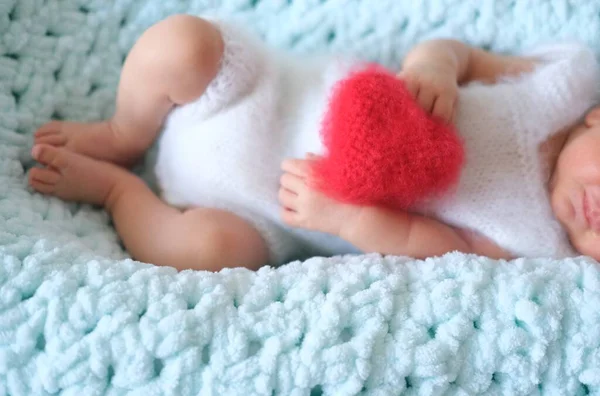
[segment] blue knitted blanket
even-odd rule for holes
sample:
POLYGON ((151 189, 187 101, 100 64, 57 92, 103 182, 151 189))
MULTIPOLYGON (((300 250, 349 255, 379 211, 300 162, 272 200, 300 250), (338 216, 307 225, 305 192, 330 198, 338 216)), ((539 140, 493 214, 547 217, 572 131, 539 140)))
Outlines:
POLYGON ((407 1, 309 0, 0 0, 0 395, 306 395, 528 395, 532 394, 579 395, 600 393, 600 271, 597 262, 583 258, 560 261, 539 259, 504 262, 456 254, 423 261, 375 256, 318 258, 254 272, 239 269, 208 273, 160 268, 128 260, 106 215, 94 208, 66 203, 32 193, 24 177, 32 164, 29 152, 33 130, 50 119, 96 120, 111 115, 121 64, 128 49, 147 26, 168 15, 181 12, 235 17, 257 30, 270 44, 301 53, 325 51, 356 55, 394 67, 415 41, 434 36, 452 36, 496 50, 513 50, 554 38, 576 37, 600 50, 600 2, 587 0, 497 1, 437 0, 407 1))

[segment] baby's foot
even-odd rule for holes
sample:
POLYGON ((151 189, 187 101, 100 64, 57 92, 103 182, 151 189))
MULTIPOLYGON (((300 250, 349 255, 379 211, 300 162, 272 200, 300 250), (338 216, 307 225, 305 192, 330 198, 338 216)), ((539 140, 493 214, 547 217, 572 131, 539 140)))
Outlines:
POLYGON ((115 186, 122 182, 127 182, 128 173, 123 169, 107 162, 99 161, 70 151, 63 148, 59 148, 45 144, 33 146, 32 157, 46 167, 30 169, 29 178, 29 183, 36 191, 70 201, 76 201, 99 205, 104 205, 115 186))
POLYGON ((295 159, 286 161, 282 164, 282 168, 285 172, 281 179, 281 186, 279 192, 279 201, 283 207, 282 212, 283 221, 290 226, 328 233, 341 236, 344 226, 353 223, 361 211, 361 207, 339 202, 329 197, 315 189, 311 173, 311 160, 299 160, 295 159))
POLYGON ((63 147, 73 152, 82 154, 97 159, 114 163, 125 166, 133 165, 143 153, 142 149, 130 147, 119 134, 112 122, 108 121, 93 123, 81 123, 57 121, 53 121, 44 125, 34 133, 34 143, 50 145, 56 147, 63 147))

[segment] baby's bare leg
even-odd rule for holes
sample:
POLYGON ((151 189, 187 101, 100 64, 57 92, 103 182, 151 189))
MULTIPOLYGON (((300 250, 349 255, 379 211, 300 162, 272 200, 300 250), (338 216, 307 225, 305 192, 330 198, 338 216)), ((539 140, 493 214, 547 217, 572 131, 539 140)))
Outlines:
POLYGON ((224 49, 221 34, 215 26, 205 20, 187 15, 178 15, 166 19, 149 28, 135 44, 125 62, 119 84, 115 114, 110 120, 94 123, 52 122, 41 127, 35 134, 35 143, 63 146, 73 151, 98 159, 129 165, 141 156, 154 141, 166 116, 174 106, 186 104, 200 97, 217 73, 224 49))
POLYGON ((199 208, 182 212, 165 204, 147 187, 143 181, 124 169, 110 163, 93 159, 64 149, 46 145, 36 145, 32 152, 33 158, 47 167, 31 169, 29 182, 37 191, 64 199, 102 205, 112 216, 115 226, 129 253, 138 260, 159 265, 173 266, 179 270, 190 269, 217 271, 225 267, 244 267, 255 269, 267 263, 267 248, 259 233, 249 224, 237 216, 221 210, 199 208))
POLYGON ((445 254, 454 251, 477 254, 499 259, 508 259, 512 256, 490 240, 471 232, 466 232, 449 226, 435 219, 404 211, 392 210, 382 207, 353 205, 336 201, 312 187, 312 162, 303 160, 288 160, 283 163, 282 167, 285 172, 281 179, 279 197, 282 207, 282 218, 289 226, 323 232, 335 235, 349 242, 364 252, 374 252, 382 254, 410 256, 416 258, 423 258, 445 254))

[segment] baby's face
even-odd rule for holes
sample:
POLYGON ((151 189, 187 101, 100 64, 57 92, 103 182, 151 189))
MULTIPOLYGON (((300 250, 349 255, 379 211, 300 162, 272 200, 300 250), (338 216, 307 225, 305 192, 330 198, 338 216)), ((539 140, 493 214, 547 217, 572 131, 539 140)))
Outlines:
POLYGON ((551 203, 554 214, 566 229, 575 248, 581 253, 600 261, 600 105, 588 113, 584 123, 578 126, 572 131, 559 156, 556 165, 550 187, 551 203))

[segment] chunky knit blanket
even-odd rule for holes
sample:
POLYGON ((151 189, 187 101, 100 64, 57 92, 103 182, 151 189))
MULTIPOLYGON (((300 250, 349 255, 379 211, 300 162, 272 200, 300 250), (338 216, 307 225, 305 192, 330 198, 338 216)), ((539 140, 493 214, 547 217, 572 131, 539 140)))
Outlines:
POLYGON ((32 164, 29 154, 33 129, 49 119, 97 120, 111 114, 121 64, 128 49, 147 26, 168 15, 181 12, 234 17, 256 29, 270 44, 302 53, 324 51, 353 54, 394 67, 415 41, 434 36, 452 36, 496 50, 514 50, 542 41, 575 36, 600 50, 600 2, 585 0, 510 1, 424 0, 420 1, 298 0, 0 0, 0 395, 312 395, 478 395, 580 395, 600 393, 600 271, 597 262, 583 258, 559 261, 541 259, 500 262, 456 253, 425 261, 374 256, 318 258, 254 272, 238 269, 218 273, 180 272, 128 260, 106 215, 98 209, 66 203, 32 193, 24 177, 32 164))

